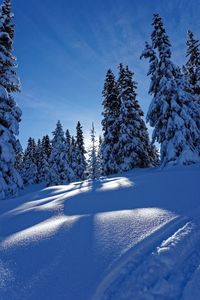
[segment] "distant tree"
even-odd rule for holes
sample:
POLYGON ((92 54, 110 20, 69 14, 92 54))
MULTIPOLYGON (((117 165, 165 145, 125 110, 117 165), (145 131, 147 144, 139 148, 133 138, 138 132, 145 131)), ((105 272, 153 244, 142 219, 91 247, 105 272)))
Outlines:
POLYGON ((200 106, 200 45, 199 40, 198 40, 194 38, 194 34, 190 31, 188 31, 187 42, 186 41, 187 49, 187 61, 185 67, 185 69, 189 83, 190 83, 193 95, 195 95, 197 101, 200 106))
POLYGON ((42 139, 42 149, 43 149, 42 151, 46 154, 47 158, 49 158, 51 153, 52 148, 49 136, 47 135, 45 135, 42 139))
POLYGON ((66 149, 67 161, 68 161, 71 168, 72 168, 72 164, 71 151, 71 136, 69 131, 67 128, 65 136, 66 142, 65 141, 66 145, 66 149))
POLYGON ((103 175, 108 175, 116 173, 119 171, 118 154, 119 129, 120 127, 119 121, 120 103, 118 87, 113 72, 109 69, 106 75, 103 92, 102 91, 103 97, 103 118, 102 123, 103 129, 102 127, 103 133, 102 154, 102 158, 103 162, 102 165, 103 171, 102 169, 103 175))
POLYGON ((72 136, 71 139, 70 155, 70 165, 74 174, 74 175, 75 180, 79 179, 77 177, 77 163, 76 158, 77 160, 76 149, 76 141, 74 136, 72 136))
POLYGON ((152 94, 153 98, 147 114, 147 120, 154 129, 153 136, 153 142, 156 141, 161 144, 161 165, 191 164, 199 161, 199 156, 195 144, 195 140, 198 139, 199 133, 196 123, 191 116, 189 105, 189 99, 179 83, 177 77, 177 69, 171 61, 171 45, 168 37, 166 34, 161 17, 156 13, 153 18, 152 46, 146 45, 142 57, 148 58, 150 62, 150 68, 148 73, 151 77, 150 94, 152 94))
POLYGON ((52 185, 57 185, 66 184, 73 180, 73 173, 71 169, 67 160, 66 151, 66 147, 64 133, 61 123, 58 120, 55 131, 53 131, 52 148, 51 154, 49 160, 50 167, 49 168, 49 172, 47 178, 47 183, 49 186, 52 185))
POLYGON ((103 168, 102 163, 103 165, 102 149, 102 143, 103 143, 101 135, 99 137, 97 152, 97 156, 98 172, 98 177, 102 176, 103 172, 102 173, 103 168))
POLYGON ((48 157, 46 153, 46 148, 43 146, 46 145, 42 143, 40 139, 39 139, 37 144, 36 155, 37 174, 37 181, 38 183, 45 182, 47 181, 49 170, 49 164, 48 157))
POLYGON ((75 161, 73 161, 74 168, 74 172, 77 179, 83 180, 85 179, 86 165, 86 160, 85 156, 86 152, 85 150, 83 133, 81 124, 78 121, 76 128, 76 135, 75 146, 75 150, 76 154, 75 161))
POLYGON ((89 178, 94 179, 98 178, 99 176, 98 160, 97 156, 97 152, 96 139, 95 134, 94 123, 92 123, 91 136, 91 144, 88 152, 89 156, 88 161, 88 166, 89 178))
POLYGON ((150 143, 148 150, 149 159, 150 163, 150 166, 154 167, 158 167, 160 164, 160 159, 159 152, 155 145, 152 143, 150 143))
POLYGON ((30 184, 37 183, 37 177, 38 171, 36 161, 36 145, 35 140, 30 137, 28 140, 27 144, 27 148, 25 150, 23 159, 22 176, 24 183, 28 185, 30 184))

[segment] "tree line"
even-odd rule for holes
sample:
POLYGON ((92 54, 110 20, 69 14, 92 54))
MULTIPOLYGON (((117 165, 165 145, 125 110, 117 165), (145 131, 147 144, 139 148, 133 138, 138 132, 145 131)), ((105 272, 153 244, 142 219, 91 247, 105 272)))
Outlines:
MULTIPOLYGON (((16 167, 23 180, 24 184, 30 184, 46 182, 47 186, 65 184, 73 181, 82 180, 89 178, 95 179, 101 176, 101 172, 100 145, 97 149, 94 127, 92 125, 91 136, 92 145, 88 152, 90 158, 86 159, 86 151, 85 149, 83 131, 80 122, 77 123, 76 130, 76 136, 71 136, 69 130, 64 131, 61 123, 59 120, 53 133, 53 137, 51 140, 47 134, 36 142, 32 137, 28 138, 27 147, 23 153, 22 148, 18 153, 16 159, 16 167)), ((101 145, 101 136, 99 140, 101 145)))

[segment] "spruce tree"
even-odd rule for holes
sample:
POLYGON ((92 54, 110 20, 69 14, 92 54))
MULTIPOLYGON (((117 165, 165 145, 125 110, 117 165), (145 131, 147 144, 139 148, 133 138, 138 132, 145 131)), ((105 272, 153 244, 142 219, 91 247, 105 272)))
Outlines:
POLYGON ((101 135, 99 137, 98 146, 97 153, 97 157, 98 173, 98 177, 101 177, 103 172, 102 173, 103 168, 102 163, 103 165, 102 149, 102 145, 103 143, 101 135))
POLYGON ((196 97, 196 100, 200 106, 200 45, 199 40, 198 40, 194 38, 194 34, 190 31, 188 31, 187 42, 186 41, 187 49, 187 61, 185 66, 185 70, 187 75, 188 80, 191 86, 193 95, 197 96, 196 97))
POLYGON ((14 26, 12 21, 13 15, 11 12, 11 8, 10 1, 4 0, 0 10, 0 199, 17 195, 18 191, 23 185, 22 180, 16 168, 16 155, 18 151, 18 145, 19 143, 16 137, 19 133, 19 123, 21 120, 21 111, 16 104, 14 99, 10 93, 21 90, 20 89, 19 81, 15 71, 16 64, 15 59, 12 53, 13 40, 14 36, 14 26))
POLYGON ((48 181, 47 180, 47 175, 49 172, 49 164, 47 155, 44 146, 43 148, 43 144, 39 138, 37 145, 36 155, 37 167, 37 182, 39 183, 48 181))
POLYGON ((72 136, 71 139, 70 160, 70 165, 72 169, 74 176, 75 180, 79 179, 77 177, 77 165, 76 158, 77 160, 76 149, 76 141, 74 136, 72 136))
POLYGON ((80 180, 84 180, 85 179, 86 165, 86 160, 85 155, 86 153, 84 145, 84 140, 82 128, 80 122, 78 122, 76 128, 76 139, 75 146, 76 156, 74 166, 74 171, 76 178, 80 180))
POLYGON ((103 90, 102 95, 103 93, 103 111, 102 116, 103 114, 102 126, 103 134, 102 153, 102 157, 103 161, 102 166, 103 170, 103 175, 108 175, 116 173, 119 171, 118 152, 119 130, 120 126, 119 122, 120 104, 119 93, 117 83, 114 75, 110 68, 107 72, 103 90))
MULTIPOLYGON (((178 66, 176 69, 176 80, 178 88, 182 91, 184 91, 184 95, 183 96, 186 100, 189 113, 194 121, 195 121, 198 128, 200 131, 200 106, 197 100, 197 98, 193 92, 193 90, 188 78, 188 77, 185 71, 184 72, 185 67, 183 67, 183 72, 178 66)), ((196 145, 197 146, 199 145, 200 147, 200 137, 196 140, 194 135, 194 142, 196 145)))
POLYGON ((21 175, 23 164, 23 159, 24 155, 22 147, 19 141, 18 139, 16 145, 17 145, 15 153, 15 167, 16 169, 19 173, 21 175))
POLYGON ((97 153, 96 139, 95 134, 94 123, 92 123, 91 136, 91 145, 88 152, 89 156, 88 161, 88 168, 89 178, 94 179, 98 178, 99 174, 98 164, 97 153))
POLYGON ((58 120, 56 127, 57 128, 53 131, 52 148, 51 154, 49 160, 49 164, 50 164, 47 182, 48 185, 57 185, 66 184, 72 181, 73 179, 73 173, 71 169, 67 160, 66 151, 66 146, 64 132, 61 124, 58 120))
POLYGON ((22 176, 24 183, 28 185, 31 184, 37 183, 37 179, 38 171, 36 163, 36 145, 35 140, 30 137, 28 140, 27 144, 27 148, 25 150, 23 159, 22 176))
POLYGON ((72 168, 72 164, 71 151, 71 136, 69 131, 67 128, 65 136, 66 142, 65 141, 66 147, 66 151, 67 161, 68 161, 71 168, 72 168))
POLYGON ((120 171, 127 171, 135 167, 148 167, 150 164, 150 160, 148 151, 150 144, 147 128, 143 119, 142 118, 144 114, 143 113, 138 102, 136 93, 137 85, 135 81, 133 81, 133 73, 126 66, 126 68, 120 63, 119 70, 119 74, 118 85, 121 105, 120 108, 120 114, 119 119, 120 123, 120 127, 118 152, 120 164, 120 171))
POLYGON ((48 158, 42 143, 40 139, 39 139, 37 143, 37 144, 34 156, 35 163, 37 167, 37 183, 45 182, 47 178, 47 175, 49 171, 49 167, 48 158))
POLYGON ((18 78, 16 74, 16 69, 17 65, 16 63, 16 59, 13 55, 13 50, 14 28, 13 19, 14 15, 11 11, 11 1, 9 0, 4 0, 2 6, 1 5, 0 18, 0 86, 4 87, 8 93, 13 92, 20 91, 20 83, 18 78))
POLYGON ((50 156, 52 147, 51 144, 50 139, 48 135, 45 135, 42 139, 42 149, 44 150, 42 150, 45 154, 47 156, 47 160, 50 156))
POLYGON ((148 154, 151 168, 152 167, 158 167, 160 165, 160 161, 159 152, 155 145, 156 144, 150 143, 149 147, 148 148, 148 154))
POLYGON ((177 69, 171 61, 171 45, 168 37, 165 31, 161 17, 156 13, 153 18, 153 32, 151 36, 152 42, 152 46, 147 45, 141 57, 149 58, 150 62, 150 68, 148 73, 151 77, 150 94, 152 94, 153 98, 147 114, 147 120, 154 129, 153 136, 153 142, 156 141, 161 144, 161 162, 162 166, 168 165, 185 164, 191 164, 199 161, 199 157, 195 142, 198 138, 199 132, 196 122, 192 118, 189 105, 189 100, 179 81, 177 77, 177 69))

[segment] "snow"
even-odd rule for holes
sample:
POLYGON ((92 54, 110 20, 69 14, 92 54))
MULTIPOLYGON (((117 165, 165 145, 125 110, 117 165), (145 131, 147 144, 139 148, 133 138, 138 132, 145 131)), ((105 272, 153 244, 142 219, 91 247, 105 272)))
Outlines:
POLYGON ((18 198, 4 200, 0 201, 0 300, 33 300, 37 299, 50 300, 128 299, 198 299, 200 288, 199 284, 200 272, 200 255, 199 196, 200 192, 199 181, 200 170, 198 165, 169 167, 162 170, 153 168, 145 169, 138 169, 113 177, 77 182, 66 185, 45 188, 41 185, 33 185, 25 189, 18 198))

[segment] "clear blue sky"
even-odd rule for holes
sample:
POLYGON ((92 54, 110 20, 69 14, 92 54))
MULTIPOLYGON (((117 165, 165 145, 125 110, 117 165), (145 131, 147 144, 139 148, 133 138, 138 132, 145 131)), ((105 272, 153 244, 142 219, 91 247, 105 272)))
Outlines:
POLYGON ((82 123, 85 135, 88 135, 93 120, 98 133, 101 129, 101 123, 102 99, 101 94, 106 70, 111 67, 117 73, 117 65, 121 62, 129 65, 135 73, 135 79, 138 83, 138 98, 143 109, 146 113, 150 100, 148 93, 149 80, 146 75, 148 68, 148 62, 139 60, 145 41, 150 39, 152 14, 156 12, 160 13, 164 20, 165 26, 173 46, 173 61, 178 64, 183 64, 185 60, 185 45, 186 33, 188 29, 192 30, 199 39, 200 37, 200 1, 194 0, 87 0, 19 0, 13 0, 13 8, 15 15, 16 33, 14 46, 19 65, 18 72, 22 85, 22 93, 16 95, 16 99, 23 112, 23 117, 20 127, 20 139, 23 146, 29 136, 38 138, 47 133, 51 134, 58 119, 73 133, 78 119, 82 123))

